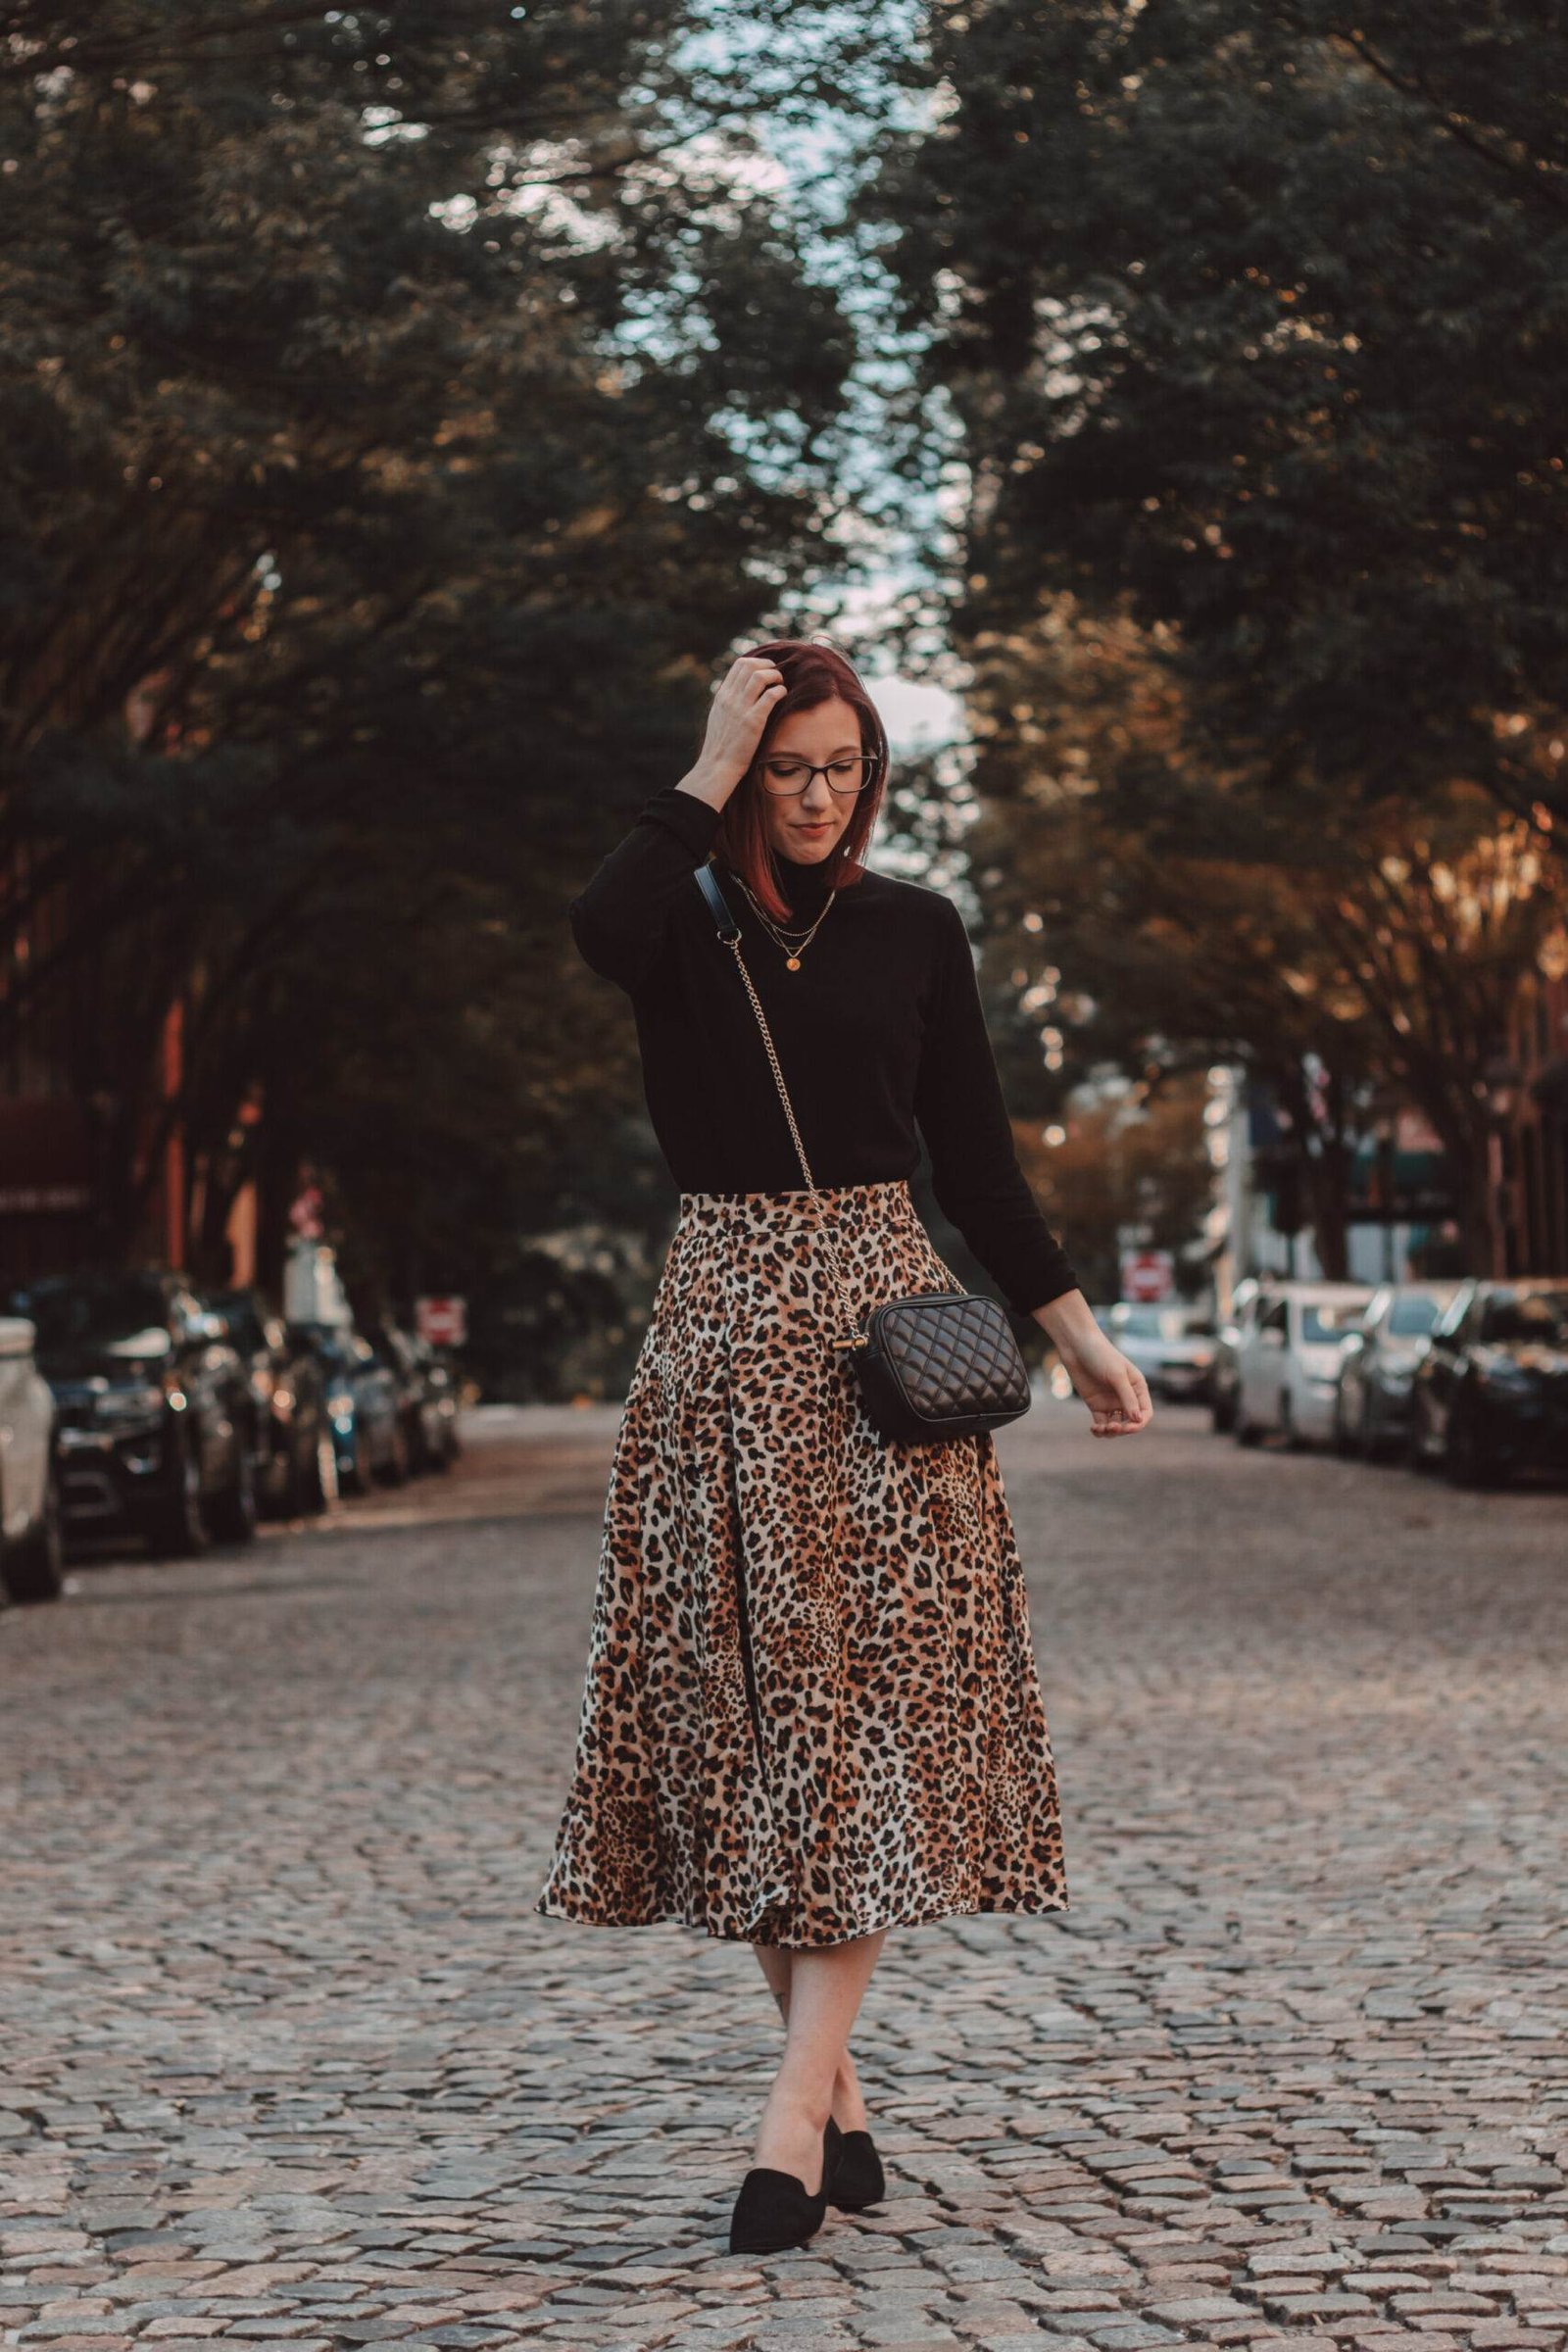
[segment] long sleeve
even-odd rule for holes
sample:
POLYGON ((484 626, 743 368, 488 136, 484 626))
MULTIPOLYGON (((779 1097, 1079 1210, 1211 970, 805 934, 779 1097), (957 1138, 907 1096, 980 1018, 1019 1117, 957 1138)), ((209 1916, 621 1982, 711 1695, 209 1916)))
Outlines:
POLYGON ((1016 1311, 1025 1314, 1081 1285, 1066 1253, 1047 1224, 1020 1166, 985 1019, 969 943, 957 906, 947 901, 951 931, 922 1047, 913 1108, 930 1156, 935 1199, 1016 1311))
POLYGON ((665 938, 669 914, 680 894, 691 889, 691 873, 710 856, 722 812, 673 784, 655 794, 644 806, 629 831, 604 859, 581 893, 569 903, 568 912, 573 938, 585 961, 596 971, 634 994, 658 961, 665 938))

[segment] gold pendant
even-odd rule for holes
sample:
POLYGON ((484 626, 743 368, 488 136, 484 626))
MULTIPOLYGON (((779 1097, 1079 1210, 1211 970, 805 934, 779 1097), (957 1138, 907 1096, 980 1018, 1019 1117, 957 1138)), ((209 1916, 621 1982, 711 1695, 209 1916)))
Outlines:
POLYGON ((791 956, 787 958, 787 968, 791 970, 798 970, 800 967, 800 958, 797 956, 791 956))

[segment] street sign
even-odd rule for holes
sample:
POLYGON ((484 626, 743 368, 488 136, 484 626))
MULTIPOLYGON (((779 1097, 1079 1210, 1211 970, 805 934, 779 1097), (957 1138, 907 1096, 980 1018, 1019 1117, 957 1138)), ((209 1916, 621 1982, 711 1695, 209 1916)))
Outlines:
POLYGON ((1166 1250, 1140 1250, 1124 1252, 1121 1263, 1121 1284, 1123 1299, 1139 1303, 1157 1303, 1169 1298, 1174 1288, 1174 1263, 1172 1253, 1166 1250))
POLYGON ((464 1297, 420 1297, 416 1301, 416 1330, 421 1338, 434 1348, 462 1347, 466 1339, 466 1302, 464 1297))

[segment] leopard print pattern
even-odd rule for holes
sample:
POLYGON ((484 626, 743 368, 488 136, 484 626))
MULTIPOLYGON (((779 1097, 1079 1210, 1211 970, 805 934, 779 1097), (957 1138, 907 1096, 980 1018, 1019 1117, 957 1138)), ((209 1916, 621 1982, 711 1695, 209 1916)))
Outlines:
MULTIPOLYGON (((1068 1908, 1054 1765, 1031 1642, 1025 1582, 990 1432, 916 1446, 884 1441, 861 1406, 827 1254, 802 1193, 684 1194, 614 1443, 574 1761, 555 1850, 535 1911, 593 1925, 638 1925, 674 1919, 722 1938, 798 1948, 836 1944, 882 1928, 966 1914, 1068 1908)), ((961 1286, 934 1252, 904 1180, 818 1189, 816 1209, 832 1236, 857 1323, 883 1297, 961 1286)))

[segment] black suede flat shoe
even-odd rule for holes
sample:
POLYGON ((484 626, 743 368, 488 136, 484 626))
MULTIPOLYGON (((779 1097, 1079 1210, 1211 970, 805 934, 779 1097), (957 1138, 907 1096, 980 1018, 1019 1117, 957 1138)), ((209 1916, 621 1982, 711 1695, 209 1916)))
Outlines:
POLYGON ((798 2177, 770 2167, 755 2167, 746 2172, 732 2214, 728 2244, 731 2253, 779 2251, 808 2242, 821 2227, 826 2215, 827 2143, 824 2135, 823 2162, 824 2188, 812 2196, 798 2177))
POLYGON ((844 2211, 860 2211, 885 2199, 886 2187, 883 2166, 869 2131, 859 2130, 844 2132, 830 2117, 826 2128, 827 2165, 822 2185, 827 2202, 844 2211))

